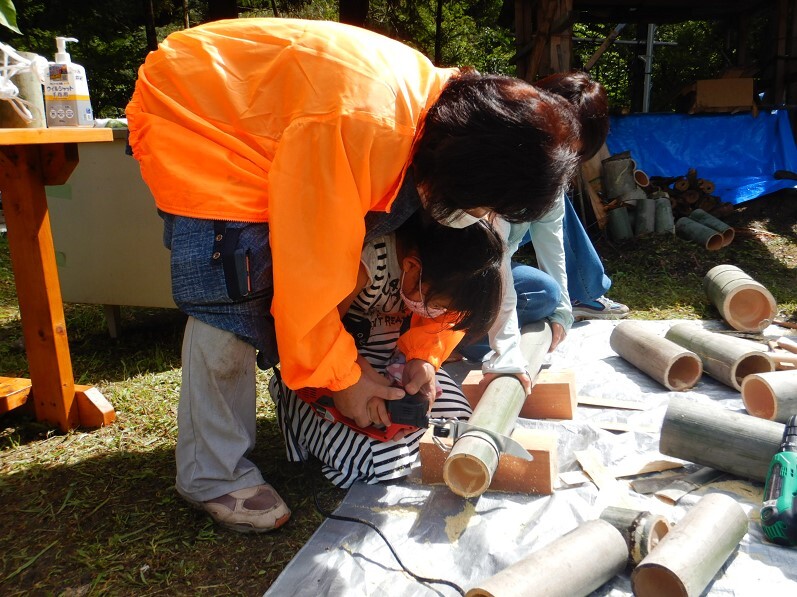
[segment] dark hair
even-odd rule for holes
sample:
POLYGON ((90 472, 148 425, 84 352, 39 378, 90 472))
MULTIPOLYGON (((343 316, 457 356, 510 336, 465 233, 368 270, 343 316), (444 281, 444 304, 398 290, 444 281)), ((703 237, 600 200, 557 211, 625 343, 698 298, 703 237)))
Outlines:
POLYGON ((423 294, 427 304, 437 298, 450 299, 448 310, 460 313, 453 329, 466 330, 475 337, 482 337, 489 329, 498 313, 502 299, 501 267, 504 244, 494 227, 484 220, 465 228, 455 229, 437 223, 422 210, 418 210, 396 231, 403 244, 416 250, 422 265, 422 280, 427 287, 423 294))
POLYGON ((488 208, 512 222, 534 221, 548 212, 573 175, 578 164, 578 124, 572 106, 560 96, 542 91, 519 79, 500 75, 481 75, 469 70, 449 81, 426 115, 415 148, 413 159, 415 177, 426 203, 426 208, 438 219, 444 219, 457 209, 488 208))
POLYGON ((536 87, 563 97, 575 107, 577 116, 581 129, 580 137, 581 147, 578 153, 582 161, 586 161, 597 153, 606 141, 609 129, 609 111, 607 94, 605 88, 584 71, 573 71, 568 73, 556 73, 548 76, 534 83, 536 87))

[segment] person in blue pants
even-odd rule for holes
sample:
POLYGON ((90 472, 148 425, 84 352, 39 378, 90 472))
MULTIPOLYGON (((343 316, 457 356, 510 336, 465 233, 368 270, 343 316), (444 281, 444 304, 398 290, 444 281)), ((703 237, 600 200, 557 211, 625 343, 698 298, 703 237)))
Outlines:
MULTIPOLYGON (((605 294, 611 286, 611 281, 605 272, 602 262, 576 213, 570 200, 564 199, 563 232, 564 258, 567 280, 567 291, 572 307, 572 316, 576 321, 584 319, 619 319, 627 316, 629 311, 627 306, 607 298, 605 294)), ((512 261, 511 266, 513 283, 516 295, 516 312, 519 327, 551 317, 561 304, 562 292, 558 282, 549 274, 535 267, 512 261)), ((458 347, 459 354, 470 360, 481 362, 491 349, 488 338, 484 336, 481 340, 458 347)), ((527 231, 518 245, 522 246, 531 241, 531 233, 527 231)))

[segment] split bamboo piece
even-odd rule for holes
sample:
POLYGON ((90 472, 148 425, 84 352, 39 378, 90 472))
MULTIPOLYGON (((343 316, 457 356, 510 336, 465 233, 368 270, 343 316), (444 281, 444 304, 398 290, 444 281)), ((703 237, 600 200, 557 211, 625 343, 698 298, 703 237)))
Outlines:
POLYGON ((701 404, 677 395, 671 399, 662 424, 659 447, 660 453, 757 481, 764 481, 772 458, 779 450, 784 428, 782 424, 731 411, 721 406, 701 404))
POLYGON ((673 528, 637 567, 632 574, 632 584, 634 595, 638 597, 699 597, 744 537, 748 528, 748 520, 745 511, 733 498, 721 493, 710 493, 703 497, 673 528))
MULTIPOLYGON (((443 474, 446 485, 455 493, 463 497, 472 497, 480 495, 487 489, 497 468, 500 454, 499 448, 489 434, 477 430, 466 432, 455 442, 443 468, 443 474)), ((470 424, 508 437, 514 428, 520 411, 525 401, 526 394, 519 380, 512 376, 502 376, 493 380, 487 387, 469 421, 470 424)), ((537 376, 544 357, 550 346, 552 337, 549 325, 545 322, 537 322, 523 327, 521 331, 521 351, 528 363, 528 370, 533 380, 537 376)))
POLYGON ((721 234, 723 239, 723 246, 729 245, 733 240, 735 236, 735 232, 734 228, 700 208, 693 210, 689 215, 690 218, 706 226, 715 230, 721 234))
POLYGON ((702 363, 697 354, 647 329, 642 324, 632 321, 623 321, 616 326, 610 335, 610 346, 618 355, 644 372, 671 391, 682 391, 691 388, 699 381, 703 371, 702 363))
POLYGON ((624 570, 628 557, 628 550, 622 534, 608 522, 601 520, 593 520, 584 523, 541 549, 520 560, 493 576, 481 582, 467 592, 466 597, 583 597, 594 591, 624 570))
POLYGON ((708 297, 718 310, 723 318, 730 326, 739 331, 758 332, 769 326, 777 313, 777 304, 771 293, 761 284, 753 279, 738 267, 724 263, 709 270, 703 280, 703 287, 708 297))
POLYGON ((669 531, 671 525, 665 517, 650 512, 612 506, 607 508, 601 513, 600 518, 608 522, 620 531, 627 544, 629 552, 629 564, 635 565, 640 563, 669 531))
POLYGON ((687 217, 680 217, 675 224, 675 232, 679 237, 696 243, 702 246, 707 250, 711 251, 715 251, 722 248, 722 235, 715 230, 687 217))
POLYGON ((746 410, 753 416, 782 423, 786 423, 791 415, 797 414, 797 370, 791 370, 749 375, 743 379, 741 391, 743 400, 746 410))
POLYGON ((717 380, 740 391, 742 379, 751 374, 769 372, 775 370, 775 365, 771 357, 761 349, 761 346, 751 341, 715 333, 703 329, 694 324, 680 323, 670 327, 664 338, 696 353, 702 361, 705 372, 717 380))

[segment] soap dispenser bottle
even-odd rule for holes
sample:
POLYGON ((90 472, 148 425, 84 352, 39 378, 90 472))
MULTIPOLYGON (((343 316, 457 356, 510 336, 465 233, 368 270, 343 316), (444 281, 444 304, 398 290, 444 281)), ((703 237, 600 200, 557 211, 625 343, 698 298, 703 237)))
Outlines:
POLYGON ((70 56, 66 51, 66 42, 77 42, 77 39, 68 37, 56 37, 56 48, 55 61, 49 64, 48 73, 45 83, 45 109, 48 127, 94 127, 94 121, 85 70, 81 65, 72 62, 70 56))

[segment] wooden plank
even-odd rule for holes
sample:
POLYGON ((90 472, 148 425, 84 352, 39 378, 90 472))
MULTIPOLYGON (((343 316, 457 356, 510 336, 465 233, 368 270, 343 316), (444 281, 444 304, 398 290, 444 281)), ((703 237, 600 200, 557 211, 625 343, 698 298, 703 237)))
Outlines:
POLYGON ((113 141, 113 129, 107 128, 52 127, 52 128, 10 129, 0 129, 0 145, 19 145, 65 143, 113 141))
POLYGON ((29 379, 21 378, 0 377, 0 414, 4 413, 23 405, 27 402, 31 389, 31 382, 29 379))
POLYGON ((80 426, 88 428, 97 428, 109 425, 115 420, 115 412, 113 407, 110 403, 96 387, 80 385, 75 387, 75 398, 77 403, 79 416, 80 426))

